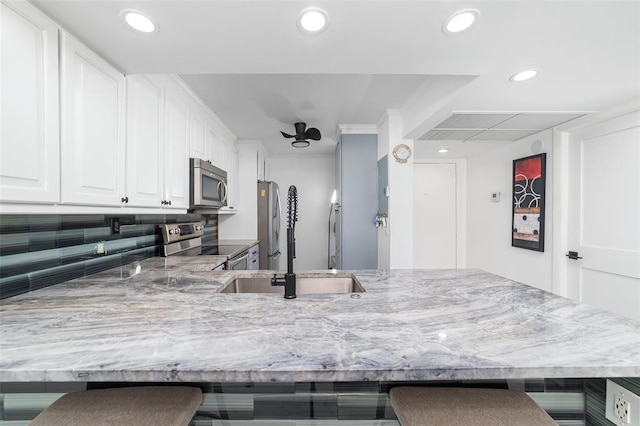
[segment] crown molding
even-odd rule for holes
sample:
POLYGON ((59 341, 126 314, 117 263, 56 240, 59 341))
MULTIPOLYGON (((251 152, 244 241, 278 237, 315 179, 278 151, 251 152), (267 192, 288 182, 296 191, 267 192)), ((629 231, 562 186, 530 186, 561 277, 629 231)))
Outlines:
POLYGON ((340 135, 347 134, 378 134, 378 126, 371 124, 339 124, 336 130, 336 140, 339 140, 340 135))

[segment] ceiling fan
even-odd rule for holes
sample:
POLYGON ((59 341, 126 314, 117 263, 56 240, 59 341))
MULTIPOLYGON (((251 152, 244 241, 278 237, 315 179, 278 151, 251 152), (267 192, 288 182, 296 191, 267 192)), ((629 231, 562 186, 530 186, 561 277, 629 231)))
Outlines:
POLYGON ((292 147, 301 148, 307 147, 311 144, 307 139, 315 140, 316 141, 321 139, 321 135, 320 131, 316 128, 310 128, 305 131, 306 123, 302 122, 298 122, 294 124, 296 132, 296 135, 290 135, 281 131, 281 134, 286 138, 296 138, 292 143, 292 147))

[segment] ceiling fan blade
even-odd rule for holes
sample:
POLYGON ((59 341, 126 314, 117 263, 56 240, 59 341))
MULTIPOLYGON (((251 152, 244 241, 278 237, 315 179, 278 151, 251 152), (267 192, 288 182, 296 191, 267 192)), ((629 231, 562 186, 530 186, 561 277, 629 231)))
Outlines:
POLYGON ((296 137, 294 135, 290 135, 281 131, 281 135, 282 133, 283 137, 288 138, 292 138, 296 137))
POLYGON ((320 131, 316 128, 308 128, 305 134, 305 138, 308 139, 315 140, 319 140, 321 139, 321 135, 320 131))

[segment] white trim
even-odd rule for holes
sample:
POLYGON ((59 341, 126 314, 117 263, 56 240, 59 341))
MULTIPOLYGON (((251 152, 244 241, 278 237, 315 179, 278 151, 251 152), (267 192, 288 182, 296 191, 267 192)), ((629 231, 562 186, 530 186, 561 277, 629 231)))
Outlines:
POLYGON ((640 110, 640 97, 636 97, 626 102, 617 105, 609 109, 587 115, 558 126, 557 129, 566 132, 573 132, 589 126, 611 120, 612 119, 635 112, 640 110))
POLYGON ((553 129, 552 138, 552 172, 553 180, 551 189, 553 210, 552 215, 552 229, 553 235, 551 243, 552 261, 552 279, 551 288, 552 292, 561 296, 567 297, 568 293, 567 272, 567 260, 564 255, 568 249, 568 231, 569 183, 569 133, 553 129))
POLYGON ((0 214, 117 214, 121 215, 144 214, 187 214, 187 209, 157 208, 142 208, 128 207, 86 206, 57 204, 53 205, 39 204, 18 204, 2 203, 0 206, 0 214))
POLYGON ((338 124, 337 134, 378 134, 378 126, 371 124, 338 124))

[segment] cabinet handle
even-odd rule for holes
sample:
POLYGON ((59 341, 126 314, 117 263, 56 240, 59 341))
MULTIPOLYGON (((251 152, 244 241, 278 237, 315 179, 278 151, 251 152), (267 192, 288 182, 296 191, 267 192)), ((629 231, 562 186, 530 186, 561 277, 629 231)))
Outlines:
POLYGON ((170 199, 167 203, 170 207, 172 203, 171 204, 171 200, 170 199))
POLYGON ((166 205, 167 201, 166 203, 166 200, 162 200, 161 203, 162 205, 166 205))
POLYGON ((121 202, 124 203, 128 203, 129 201, 128 197, 123 197, 122 199, 121 197, 121 202))

